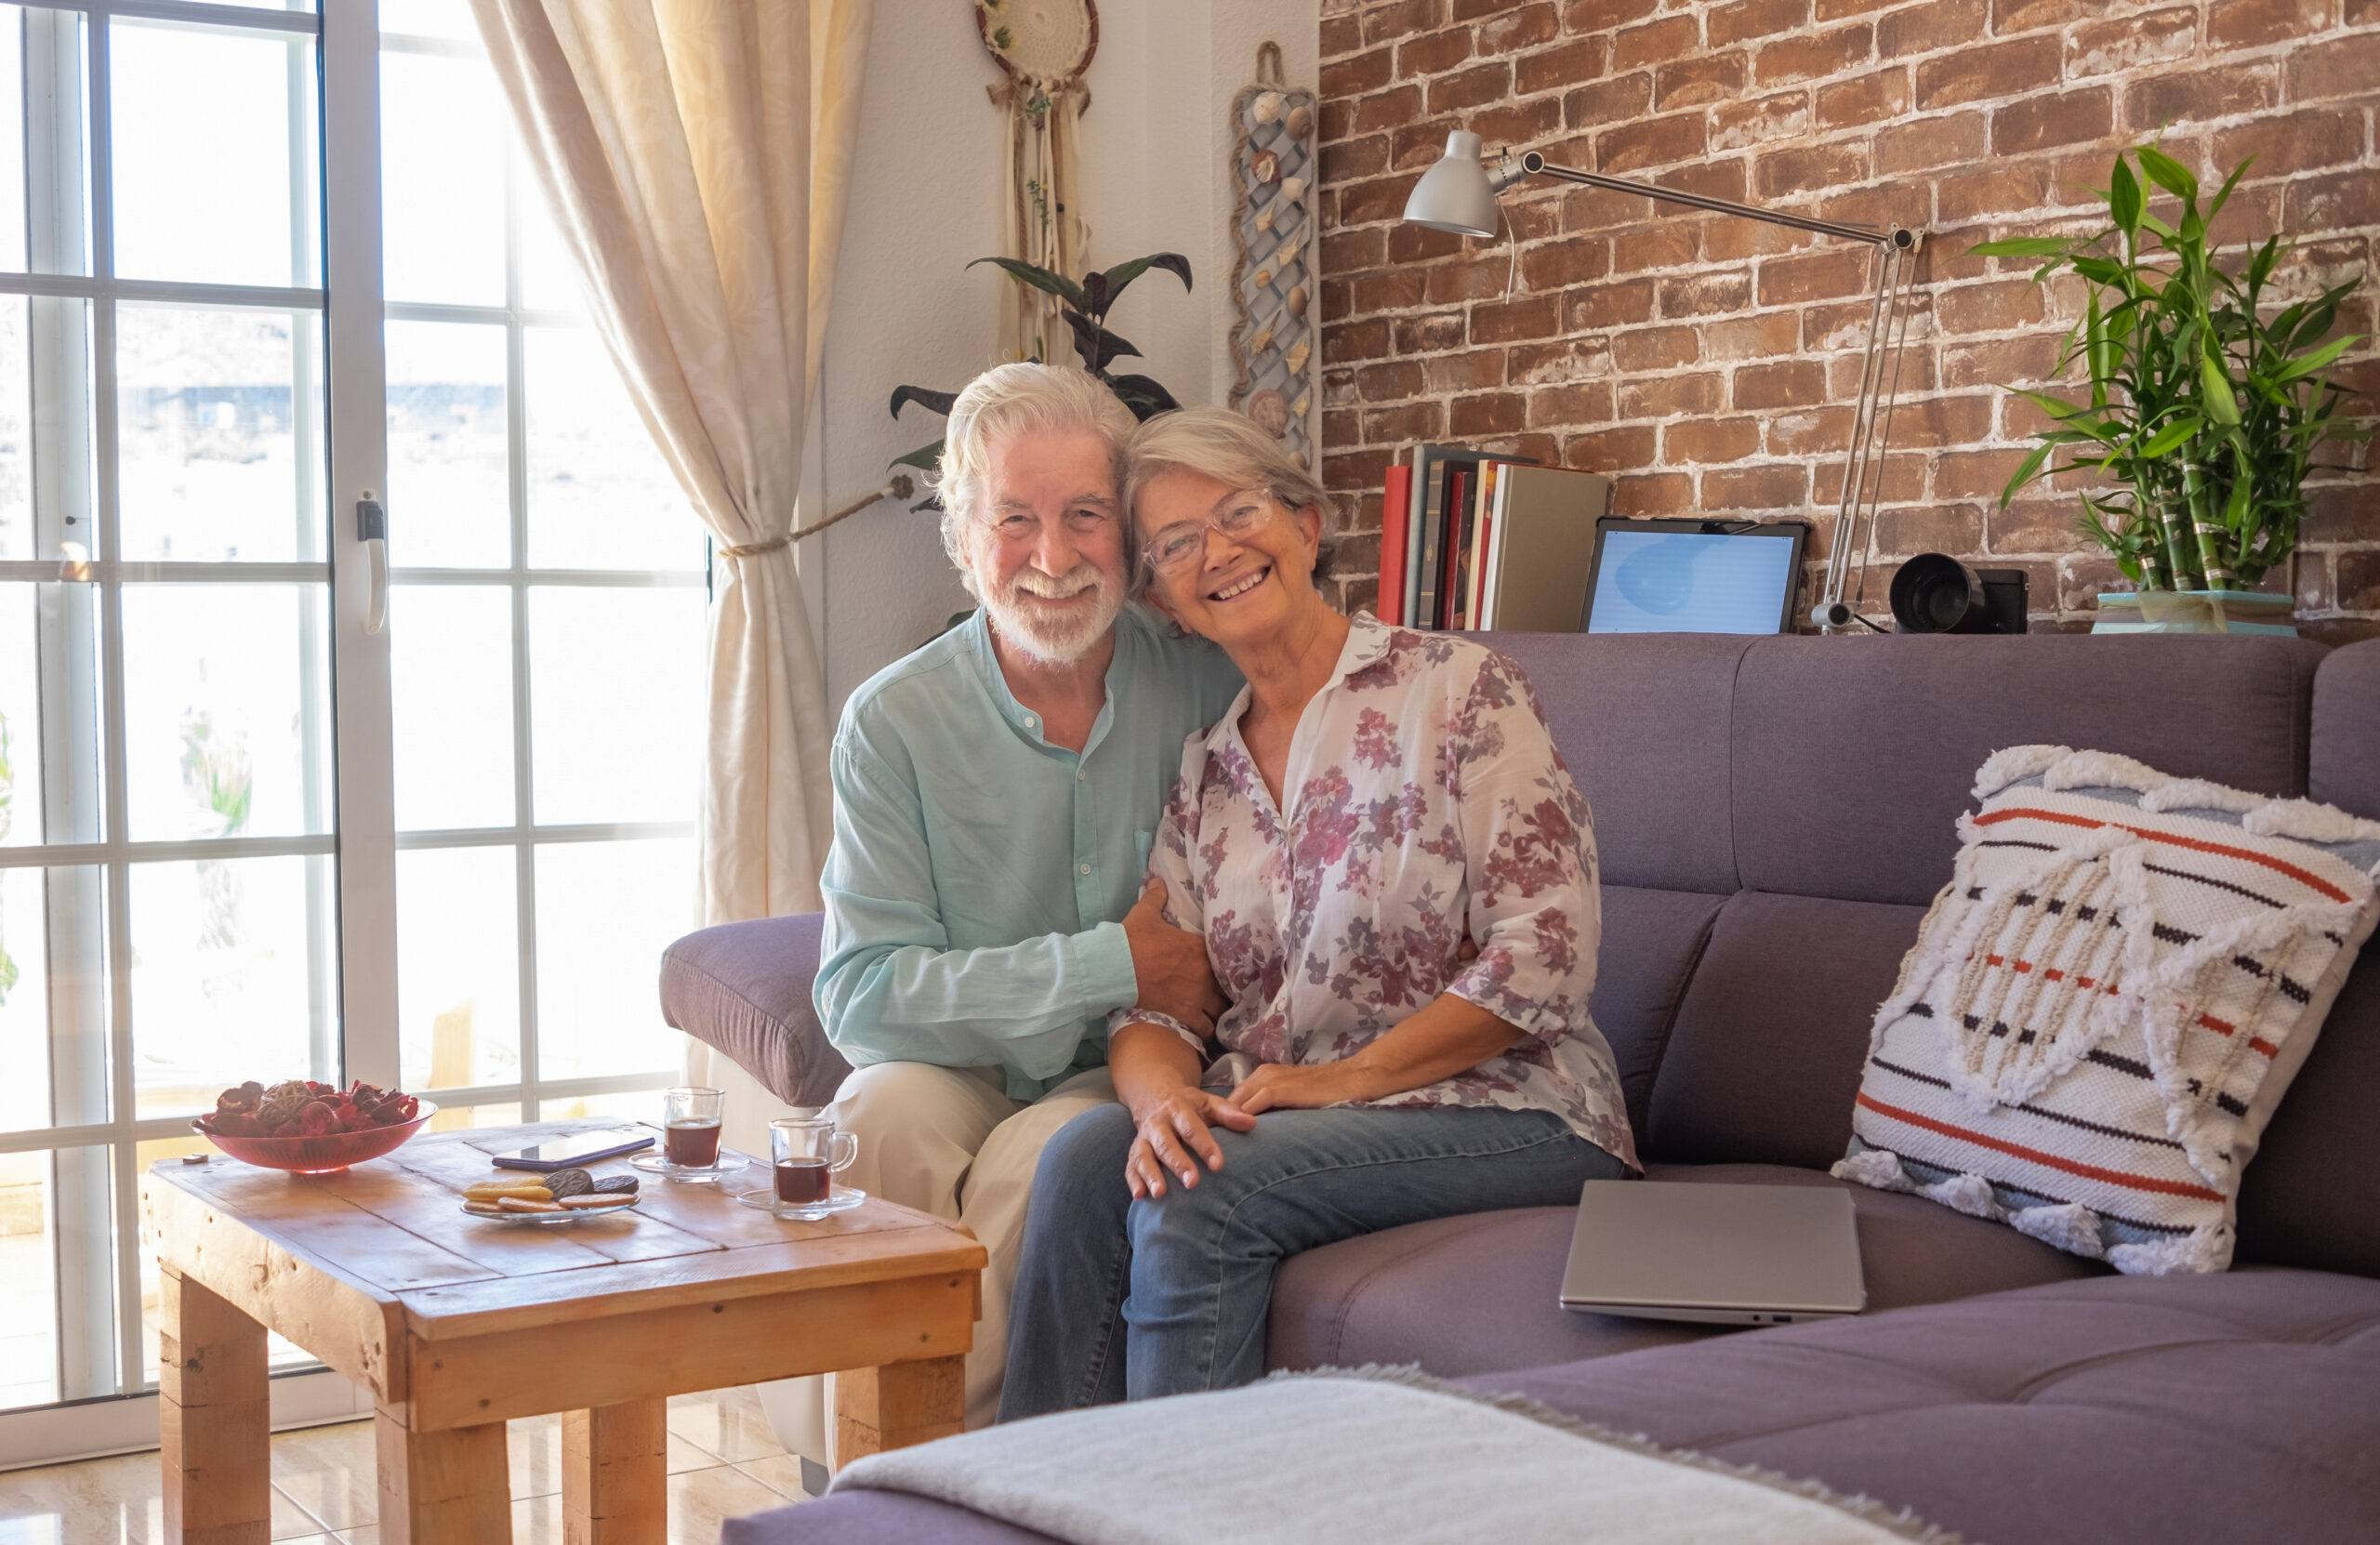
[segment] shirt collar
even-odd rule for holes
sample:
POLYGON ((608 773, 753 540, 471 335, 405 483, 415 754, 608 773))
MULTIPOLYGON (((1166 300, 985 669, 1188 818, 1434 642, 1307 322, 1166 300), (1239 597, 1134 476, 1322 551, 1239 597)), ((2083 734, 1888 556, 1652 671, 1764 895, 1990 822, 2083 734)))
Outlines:
MULTIPOLYGON (((987 609, 979 604, 961 628, 987 693, 997 709, 1015 733, 1036 746, 1049 746, 1040 716, 1025 707, 1012 695, 994 646, 987 609)), ((1104 678, 1105 698, 1081 755, 1085 759, 1098 747, 1113 725, 1121 692, 1129 690, 1130 674, 1137 668, 1139 629, 1146 626, 1135 613, 1135 603, 1127 603, 1115 623, 1116 648, 1104 678)))
MULTIPOLYGON (((1395 631, 1368 612, 1360 610, 1350 615, 1350 631, 1329 678, 1316 693, 1316 702, 1339 687, 1351 676, 1388 655, 1395 631)), ((1237 741, 1236 725, 1252 702, 1252 687, 1244 686, 1224 713, 1209 731, 1205 742, 1208 751, 1218 752, 1237 741)))

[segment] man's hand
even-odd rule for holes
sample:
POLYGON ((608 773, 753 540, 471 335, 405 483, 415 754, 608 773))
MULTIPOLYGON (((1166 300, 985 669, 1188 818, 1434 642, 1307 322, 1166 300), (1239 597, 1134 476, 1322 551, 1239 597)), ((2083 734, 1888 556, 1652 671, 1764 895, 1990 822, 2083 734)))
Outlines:
POLYGON ((1183 1022, 1202 1036, 1211 1034, 1213 1019, 1226 1006, 1210 969, 1203 937, 1170 925, 1162 915, 1168 891, 1163 880, 1152 878, 1123 922, 1136 978, 1136 1005, 1183 1022))
POLYGON ((1209 1129, 1218 1124, 1242 1132, 1254 1129, 1255 1117, 1232 1107, 1216 1095, 1197 1087, 1180 1086, 1151 1101, 1136 1116, 1138 1132, 1128 1155, 1126 1179, 1132 1197, 1160 1198, 1166 1194, 1168 1170, 1178 1176, 1185 1189, 1197 1186, 1201 1160, 1209 1169, 1219 1169, 1224 1160, 1209 1129))

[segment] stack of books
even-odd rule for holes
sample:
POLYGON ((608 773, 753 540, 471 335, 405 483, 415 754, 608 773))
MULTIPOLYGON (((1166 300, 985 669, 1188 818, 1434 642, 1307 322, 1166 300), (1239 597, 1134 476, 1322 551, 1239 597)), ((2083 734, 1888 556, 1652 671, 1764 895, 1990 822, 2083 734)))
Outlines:
POLYGON ((1527 458, 1453 445, 1416 444, 1401 454, 1386 472, 1379 610, 1382 619, 1419 629, 1577 631, 1584 610, 1597 521, 1607 509, 1610 482, 1601 475, 1538 465, 1527 458))

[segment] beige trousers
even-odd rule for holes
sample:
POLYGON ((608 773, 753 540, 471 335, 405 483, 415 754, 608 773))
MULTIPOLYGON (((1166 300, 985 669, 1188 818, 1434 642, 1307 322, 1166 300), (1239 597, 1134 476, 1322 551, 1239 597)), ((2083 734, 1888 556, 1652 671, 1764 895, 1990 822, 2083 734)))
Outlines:
MULTIPOLYGON (((997 1412, 1007 1352, 1008 1317, 1031 1184, 1042 1148, 1073 1116, 1114 1099, 1112 1080, 1104 1067, 1074 1076, 1029 1104, 1008 1098, 998 1068, 954 1069, 917 1063, 887 1063, 858 1069, 843 1083, 830 1110, 840 1129, 858 1138, 857 1157, 839 1181, 874 1195, 959 1222, 972 1232, 990 1256, 983 1279, 983 1311, 966 1363, 967 1426, 972 1430, 990 1425, 997 1412)), ((833 1468, 830 1376, 762 1387, 772 1421, 788 1448, 833 1468)))

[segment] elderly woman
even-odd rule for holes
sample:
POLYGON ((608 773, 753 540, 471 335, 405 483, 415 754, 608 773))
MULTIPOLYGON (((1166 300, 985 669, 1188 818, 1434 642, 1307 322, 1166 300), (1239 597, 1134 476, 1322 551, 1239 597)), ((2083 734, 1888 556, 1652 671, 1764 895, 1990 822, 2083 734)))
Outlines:
POLYGON ((1201 932, 1228 1010, 1214 1022, 1221 1057, 1183 1024, 1138 1009, 1112 1016, 1108 1057, 1119 1102, 1072 1121, 1045 1150, 1037 1173, 1015 1296, 1002 1418, 1245 1383, 1262 1375, 1272 1277, 1283 1257, 1356 1235, 1454 1213, 1575 1202, 1582 1182, 1637 1168, 1610 1050, 1588 1016, 1600 920, 1590 818, 1516 666, 1475 642, 1340 615, 1316 588, 1326 494, 1255 425, 1223 411, 1183 411, 1152 419, 1130 442, 1127 495, 1151 602, 1182 627, 1223 646, 1249 684, 1212 729, 1192 735, 1151 856, 1174 923, 1201 932))

